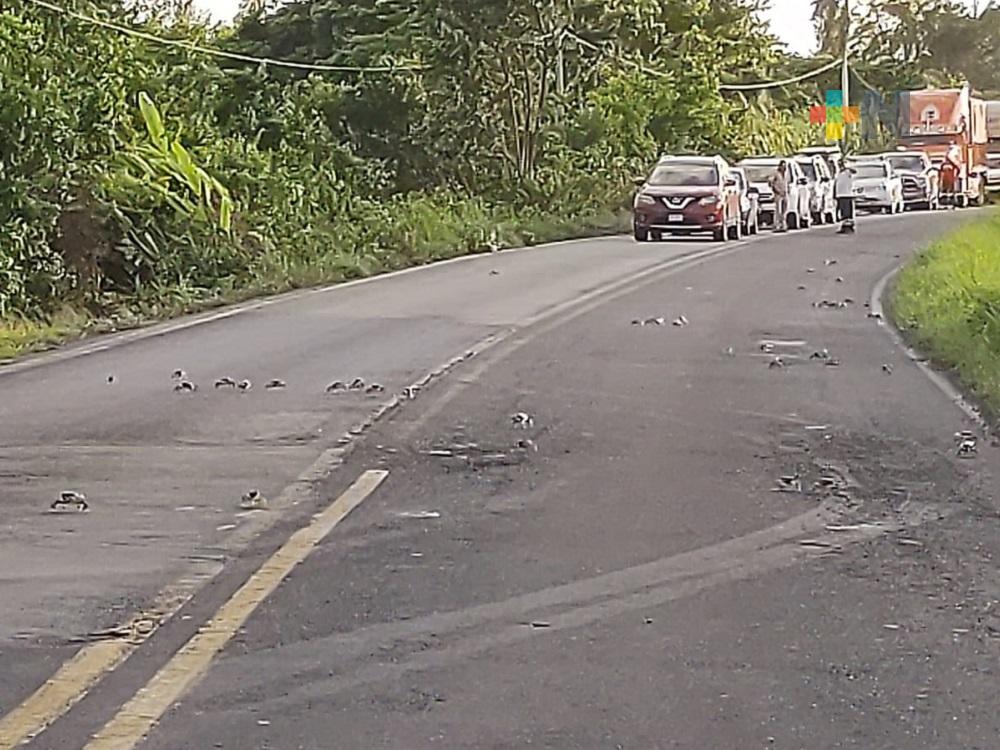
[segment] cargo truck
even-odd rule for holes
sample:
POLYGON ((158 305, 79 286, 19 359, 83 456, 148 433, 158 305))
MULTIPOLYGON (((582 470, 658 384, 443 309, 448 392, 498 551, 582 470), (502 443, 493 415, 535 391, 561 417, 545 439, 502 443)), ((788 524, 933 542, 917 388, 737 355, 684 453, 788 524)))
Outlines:
POLYGON ((939 189, 941 203, 959 206, 982 205, 986 198, 986 181, 988 145, 986 102, 973 96, 968 85, 953 89, 927 89, 902 93, 900 100, 898 145, 908 150, 918 150, 926 152, 940 172, 939 189))

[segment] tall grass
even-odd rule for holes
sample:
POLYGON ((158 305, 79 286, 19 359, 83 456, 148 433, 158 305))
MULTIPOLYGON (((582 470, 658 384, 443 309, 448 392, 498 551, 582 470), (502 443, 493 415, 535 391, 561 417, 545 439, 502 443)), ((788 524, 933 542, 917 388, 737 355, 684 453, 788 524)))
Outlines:
POLYGON ((933 244, 902 271, 894 292, 891 308, 895 320, 913 343, 929 355, 937 364, 952 369, 959 378, 994 415, 1000 415, 1000 215, 994 215, 965 226, 933 244))

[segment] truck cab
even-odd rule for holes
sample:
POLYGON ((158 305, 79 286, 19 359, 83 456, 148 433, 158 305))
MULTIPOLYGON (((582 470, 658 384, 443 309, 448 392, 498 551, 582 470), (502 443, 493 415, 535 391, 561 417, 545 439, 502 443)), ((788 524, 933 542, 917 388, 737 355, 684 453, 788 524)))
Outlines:
POLYGON ((939 202, 963 207, 972 204, 981 205, 985 202, 987 169, 986 160, 988 139, 986 102, 973 96, 967 84, 958 89, 927 89, 903 92, 901 99, 898 146, 906 151, 923 151, 936 163, 940 163, 939 202))

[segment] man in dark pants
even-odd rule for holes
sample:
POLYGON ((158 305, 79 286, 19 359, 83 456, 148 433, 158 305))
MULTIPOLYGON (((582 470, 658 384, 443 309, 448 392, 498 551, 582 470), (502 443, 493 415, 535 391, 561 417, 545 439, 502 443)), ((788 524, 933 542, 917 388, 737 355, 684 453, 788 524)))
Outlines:
POLYGON ((840 233, 855 233, 855 213, 854 170, 845 164, 837 176, 834 188, 834 194, 837 204, 839 218, 842 223, 840 233))

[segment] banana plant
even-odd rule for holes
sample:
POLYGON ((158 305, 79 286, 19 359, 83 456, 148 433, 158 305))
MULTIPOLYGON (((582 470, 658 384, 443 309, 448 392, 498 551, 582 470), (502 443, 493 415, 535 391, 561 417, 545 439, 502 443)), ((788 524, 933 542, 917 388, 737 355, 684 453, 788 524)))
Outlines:
POLYGON ((144 187, 180 214, 190 218, 211 222, 224 232, 231 233, 234 202, 227 188, 198 164, 179 139, 168 135, 159 111, 152 99, 146 92, 139 92, 138 105, 148 136, 148 142, 130 147, 119 155, 119 160, 126 170, 118 175, 120 187, 137 189, 144 187))

